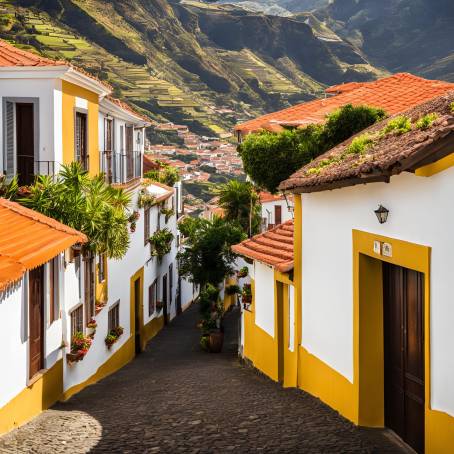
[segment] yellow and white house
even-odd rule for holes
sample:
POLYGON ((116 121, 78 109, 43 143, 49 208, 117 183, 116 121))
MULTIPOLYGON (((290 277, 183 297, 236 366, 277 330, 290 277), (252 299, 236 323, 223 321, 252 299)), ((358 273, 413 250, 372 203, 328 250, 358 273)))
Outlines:
POLYGON ((295 262, 294 273, 297 327, 297 385, 322 400, 357 425, 390 428, 416 451, 436 454, 453 452, 454 447, 454 360, 452 356, 454 312, 452 302, 454 254, 452 203, 454 183, 454 91, 405 112, 412 128, 403 134, 383 133, 387 120, 362 132, 373 138, 373 142, 360 155, 350 152, 351 140, 329 151, 300 170, 280 185, 280 189, 295 196, 295 262))

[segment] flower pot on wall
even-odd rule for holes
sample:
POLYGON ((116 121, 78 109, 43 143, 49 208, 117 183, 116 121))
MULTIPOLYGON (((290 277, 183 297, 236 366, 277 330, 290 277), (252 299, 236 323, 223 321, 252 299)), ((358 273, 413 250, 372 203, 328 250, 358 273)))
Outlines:
POLYGON ((224 333, 219 330, 214 331, 210 332, 209 337, 208 345, 209 347, 209 351, 213 353, 220 353, 222 350, 224 337, 224 333))

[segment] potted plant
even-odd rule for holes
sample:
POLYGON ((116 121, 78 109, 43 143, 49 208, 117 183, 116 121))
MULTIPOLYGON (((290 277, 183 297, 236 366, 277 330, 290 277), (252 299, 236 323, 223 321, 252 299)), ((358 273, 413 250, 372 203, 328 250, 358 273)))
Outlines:
POLYGON ((90 337, 86 336, 81 332, 76 332, 73 336, 71 342, 71 348, 70 352, 66 355, 68 363, 72 364, 71 363, 80 361, 84 358, 92 344, 92 340, 90 337))
POLYGON ((108 349, 109 349, 113 346, 112 345, 116 343, 123 333, 124 331, 123 327, 119 326, 115 328, 111 330, 110 330, 105 339, 105 343, 108 349))
POLYGON ((238 278, 243 278, 247 277, 249 271, 247 266, 244 266, 237 272, 238 278))
POLYGON ((95 332, 96 332, 97 324, 96 320, 93 318, 91 318, 89 322, 87 324, 87 332, 89 336, 94 336, 95 332))
POLYGON ((174 215, 174 210, 171 208, 167 208, 163 207, 162 209, 161 207, 160 213, 165 216, 165 223, 167 223, 170 218, 170 217, 174 215))
POLYGON ((148 207, 154 204, 156 199, 154 195, 150 194, 144 187, 139 193, 137 204, 138 208, 141 208, 148 207))
POLYGON ((225 289, 225 293, 228 295, 233 295, 242 293, 241 292, 241 290, 239 286, 235 284, 230 284, 232 285, 227 285, 225 289))
POLYGON ((252 294, 251 285, 249 284, 244 284, 242 292, 242 302, 245 309, 248 309, 252 301, 252 294))
POLYGON ((171 247, 174 236, 172 232, 169 229, 165 228, 157 231, 151 236, 150 235, 149 241, 151 249, 151 255, 157 257, 160 261, 168 253, 171 251, 171 247))

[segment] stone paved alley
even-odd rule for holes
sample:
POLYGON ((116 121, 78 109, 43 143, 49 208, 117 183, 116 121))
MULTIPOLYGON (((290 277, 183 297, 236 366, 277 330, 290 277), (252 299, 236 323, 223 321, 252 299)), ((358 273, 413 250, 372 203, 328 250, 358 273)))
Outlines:
POLYGON ((192 307, 166 327, 149 345, 147 350, 119 372, 84 390, 65 403, 59 403, 24 426, 0 438, 0 453, 156 453, 222 453, 226 452, 303 453, 399 453, 406 452, 388 435, 380 431, 358 429, 318 400, 303 392, 293 389, 285 389, 248 367, 241 365, 236 356, 236 338, 237 312, 229 313, 226 322, 226 342, 223 354, 210 354, 200 351, 198 344, 198 331, 195 326, 198 316, 198 307, 192 307))

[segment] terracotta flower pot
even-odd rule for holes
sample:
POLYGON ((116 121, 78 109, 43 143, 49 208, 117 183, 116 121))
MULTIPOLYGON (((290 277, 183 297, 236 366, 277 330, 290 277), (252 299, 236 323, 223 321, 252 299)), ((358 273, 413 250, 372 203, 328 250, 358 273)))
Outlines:
POLYGON ((220 331, 211 331, 209 335, 209 348, 210 352, 215 353, 220 353, 222 350, 224 337, 224 333, 220 331))

